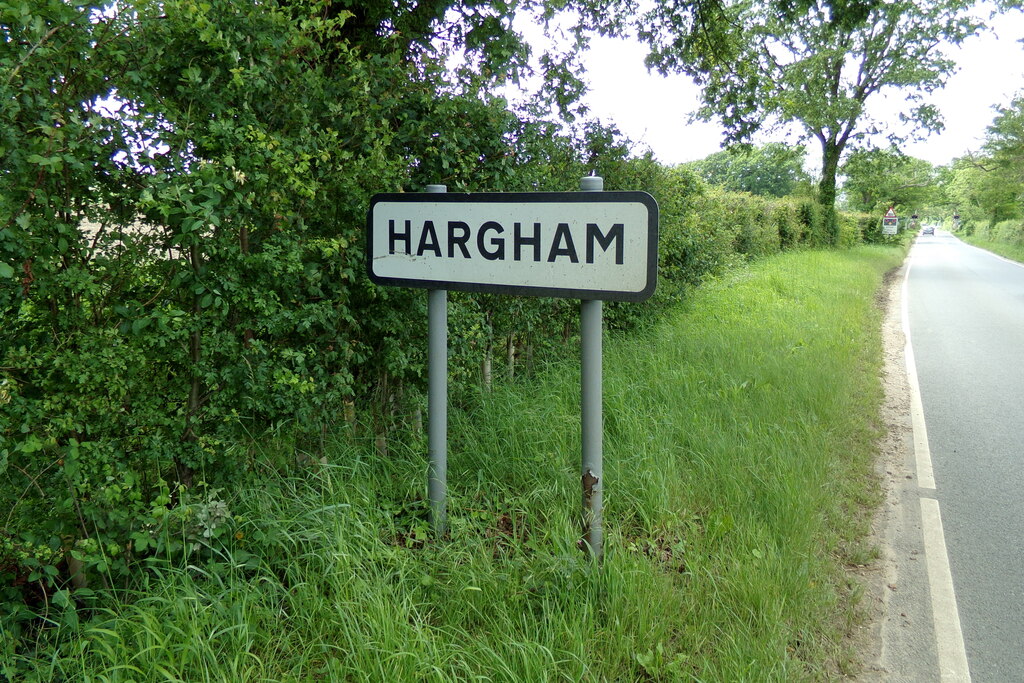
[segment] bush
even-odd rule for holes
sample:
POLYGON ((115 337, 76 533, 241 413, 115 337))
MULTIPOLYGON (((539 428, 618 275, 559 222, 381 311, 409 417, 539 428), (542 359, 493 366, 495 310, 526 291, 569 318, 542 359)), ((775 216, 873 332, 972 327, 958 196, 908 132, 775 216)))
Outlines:
POLYGON ((1024 244, 1024 221, 1020 220, 1005 220, 997 223, 988 230, 990 240, 1011 244, 1024 244))
POLYGON ((797 206, 798 219, 802 227, 803 243, 808 246, 815 247, 827 246, 829 244, 823 212, 821 205, 812 199, 804 199, 799 202, 797 206))
POLYGON ((779 236, 780 248, 789 249, 796 247, 802 241, 804 227, 800 220, 797 206, 791 201, 778 201, 773 204, 772 212, 777 232, 779 236))
POLYGON ((849 248, 864 241, 863 237, 864 217, 859 214, 845 213, 837 214, 837 237, 835 245, 842 248, 849 248))
POLYGON ((778 252, 781 248, 779 232, 771 219, 771 208, 772 202, 763 198, 744 193, 735 193, 723 197, 730 220, 737 225, 737 233, 735 247, 736 252, 752 257, 759 257, 778 252))

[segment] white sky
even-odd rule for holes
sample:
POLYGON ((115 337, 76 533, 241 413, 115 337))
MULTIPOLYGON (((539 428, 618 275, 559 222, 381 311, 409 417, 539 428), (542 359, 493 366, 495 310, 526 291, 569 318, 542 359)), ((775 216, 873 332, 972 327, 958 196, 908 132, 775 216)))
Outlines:
MULTIPOLYGON (((699 91, 689 78, 681 76, 664 77, 648 72, 643 64, 645 47, 633 41, 594 38, 591 49, 584 59, 591 91, 585 101, 590 106, 592 115, 607 123, 615 123, 624 134, 636 141, 647 143, 662 163, 673 164, 702 158, 721 149, 721 127, 713 123, 687 123, 688 116, 699 105, 699 91)), ((934 134, 924 141, 905 145, 903 149, 909 155, 927 160, 937 165, 946 164, 968 151, 977 151, 994 116, 993 106, 1008 104, 1016 93, 1024 91, 1024 43, 1024 14, 1016 11, 996 18, 992 25, 996 30, 968 40, 962 48, 950 48, 947 53, 961 67, 944 89, 927 98, 945 115, 946 127, 942 133, 934 134)), ((873 110, 881 119, 885 111, 898 111, 899 101, 876 101, 873 110)), ((809 167, 817 166, 820 150, 811 146, 807 161, 809 167)))

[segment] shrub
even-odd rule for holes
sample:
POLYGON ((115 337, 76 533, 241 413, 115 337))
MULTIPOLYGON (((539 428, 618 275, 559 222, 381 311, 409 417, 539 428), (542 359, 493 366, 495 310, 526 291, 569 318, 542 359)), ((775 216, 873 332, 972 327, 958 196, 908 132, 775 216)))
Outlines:
POLYGON ((1024 221, 1018 220, 1001 221, 991 228, 990 232, 992 240, 1013 244, 1024 244, 1024 221))
POLYGON ((804 227, 799 218, 797 206, 791 201, 774 201, 771 211, 779 237, 780 249, 790 249, 796 247, 802 240, 804 227))
POLYGON ((825 231, 825 222, 821 205, 812 199, 804 199, 799 202, 797 206, 798 218, 802 228, 803 241, 807 246, 816 247, 825 246, 829 243, 825 231))
POLYGON ((842 248, 847 248, 863 242, 863 216, 859 214, 845 213, 839 213, 836 218, 837 232, 837 237, 835 245, 842 248))

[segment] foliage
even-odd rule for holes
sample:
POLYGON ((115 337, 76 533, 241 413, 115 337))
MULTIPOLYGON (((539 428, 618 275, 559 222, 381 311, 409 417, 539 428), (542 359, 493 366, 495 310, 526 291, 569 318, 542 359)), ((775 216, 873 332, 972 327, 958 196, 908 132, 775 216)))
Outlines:
POLYGON ((843 184, 846 205, 853 210, 867 212, 883 212, 892 207, 916 212, 937 201, 938 180, 935 170, 929 162, 907 156, 894 148, 890 150, 873 149, 867 150, 857 150, 851 153, 843 165, 842 172, 846 178, 843 184))
POLYGON ((1022 182, 1024 182, 1024 137, 1024 95, 1018 95, 1008 105, 996 107, 996 116, 986 132, 985 150, 991 155, 996 162, 1003 166, 1014 168, 1022 182))
POLYGON ((837 233, 835 237, 835 245, 842 248, 850 248, 867 241, 865 235, 872 220, 872 216, 865 214, 841 213, 837 215, 836 225, 837 233))
MULTIPOLYGON (((193 486, 228 482, 255 465, 248 438, 286 430, 301 444, 318 443, 347 406, 380 433, 398 411, 414 409, 423 372, 422 327, 423 299, 414 292, 375 289, 363 274, 363 227, 369 194, 447 181, 454 189, 571 189, 583 173, 577 141, 551 132, 550 124, 519 119, 467 72, 460 88, 451 88, 425 34, 388 43, 377 30, 362 30, 357 11, 322 12, 318 3, 167 2, 110 5, 102 11, 58 1, 0 5, 7 40, 0 45, 3 69, 0 139, 7 161, 0 179, 0 310, 6 331, 0 347, 2 494, 15 502, 15 515, 3 523, 29 546, 63 549, 50 564, 81 560, 90 576, 122 576, 131 562, 152 551, 137 535, 160 524, 193 486)), ((572 309, 537 301, 529 315, 548 334, 570 322, 572 309)), ((468 330, 478 325, 479 302, 468 298, 462 318, 468 330)), ((372 21, 408 28, 404 7, 392 7, 397 16, 372 21)))
POLYGON ((1002 168, 990 158, 966 157, 955 161, 945 179, 944 188, 947 202, 961 217, 964 227, 994 223, 1021 216, 1021 186, 1013 181, 1014 170, 1002 168))
POLYGON ((1024 247, 1024 220, 1003 220, 992 224, 978 226, 973 233, 978 240, 1004 244, 1019 248, 1024 247))
POLYGON ((827 243, 826 228, 824 216, 824 209, 817 202, 805 199, 798 203, 797 208, 800 223, 804 226, 803 234, 806 242, 813 246, 821 246, 827 243))
MULTIPOLYGON (((662 205, 661 286, 651 303, 608 305, 609 328, 634 329, 699 283, 741 260, 799 246, 831 244, 789 202, 709 189, 692 171, 664 168, 649 156, 636 158, 616 130, 586 121, 567 128, 511 110, 490 88, 522 58, 504 19, 513 5, 439 4, 204 1, 120 2, 97 7, 47 0, 28 5, 0 2, 0 24, 12 39, 0 42, 0 140, 5 157, 0 186, 0 498, 12 504, 0 523, 0 581, 4 628, 18 630, 54 606, 53 596, 133 581, 135 568, 153 558, 208 558, 232 539, 238 520, 224 492, 278 470, 293 471, 316 465, 334 434, 347 434, 385 460, 396 443, 417 441, 421 432, 425 363, 425 299, 423 292, 375 287, 365 275, 364 226, 369 197, 378 191, 419 190, 429 183, 446 183, 452 191, 576 190, 581 176, 596 170, 611 189, 649 190, 662 205), (286 443, 291 459, 267 459, 267 441, 286 443), (460 42, 467 59, 456 69, 447 65, 460 42)), ((497 371, 509 378, 575 350, 576 304, 565 300, 454 295, 450 299, 452 403, 469 406, 497 371)))
POLYGON ((1015 261, 1024 263, 1024 221, 1017 220, 1013 221, 1004 221, 994 225, 980 224, 968 224, 968 229, 961 230, 961 236, 969 243, 1015 261))
POLYGON ((982 153, 969 155, 955 161, 942 180, 947 205, 962 216, 962 227, 968 231, 991 228, 1000 222, 1024 217, 1024 175, 1021 170, 1024 159, 1024 97, 1017 96, 1007 105, 998 107, 992 124, 988 127, 982 153))
POLYGON ((783 197, 795 193, 799 185, 810 180, 803 167, 806 150, 802 147, 792 147, 779 143, 770 143, 763 146, 747 149, 735 148, 715 153, 699 161, 691 162, 686 165, 699 173, 708 183, 721 186, 728 190, 736 192, 747 192, 757 195, 783 197))
POLYGON ((771 219, 774 223, 779 234, 780 248, 785 249, 793 248, 804 241, 806 225, 801 223, 796 202, 777 202, 771 212, 771 219))
MULTIPOLYGON (((933 106, 920 103, 922 95, 940 87, 955 67, 938 46, 942 43, 956 45, 977 31, 979 24, 964 13, 973 4, 962 0, 935 2, 901 0, 882 3, 789 3, 790 12, 778 13, 775 3, 734 1, 719 4, 722 25, 714 37, 718 50, 705 50, 690 33, 695 27, 682 20, 673 2, 660 2, 640 21, 639 33, 652 45, 648 62, 663 72, 682 71, 692 76, 703 89, 702 118, 719 117, 726 128, 726 142, 744 142, 768 123, 797 124, 822 146, 822 172, 819 199, 824 207, 834 206, 838 166, 846 147, 856 139, 883 131, 865 114, 865 103, 886 90, 900 89, 914 106, 901 115, 901 119, 925 130, 936 130, 942 122, 933 106)), ((889 138, 898 139, 896 132, 887 127, 889 138)))
MULTIPOLYGON (((435 541, 426 530, 421 451, 415 442, 403 444, 388 458, 374 457, 372 444, 341 435, 326 448, 327 462, 291 476, 271 475, 233 491, 206 491, 180 535, 201 537, 226 507, 233 517, 223 546, 191 562, 156 560, 131 591, 56 592, 46 625, 0 661, 0 674, 12 680, 463 680, 675 680, 815 680, 856 673, 856 663, 843 648, 860 610, 849 566, 863 562, 871 508, 879 499, 871 478, 879 391, 879 326, 872 296, 883 275, 903 258, 901 249, 864 247, 840 253, 804 250, 765 260, 712 281, 666 321, 633 338, 612 334, 606 346, 606 560, 597 573, 578 549, 578 363, 560 361, 529 382, 506 383, 451 411, 450 538, 435 541)), ((291 444, 264 442, 268 461, 291 459, 291 444)))
POLYGON ((1024 215, 1024 96, 1017 96, 1007 105, 996 108, 997 115, 987 130, 984 149, 990 160, 982 166, 993 176, 989 184, 1004 187, 1000 200, 993 203, 991 214, 994 221, 1003 218, 1018 218, 1024 215))

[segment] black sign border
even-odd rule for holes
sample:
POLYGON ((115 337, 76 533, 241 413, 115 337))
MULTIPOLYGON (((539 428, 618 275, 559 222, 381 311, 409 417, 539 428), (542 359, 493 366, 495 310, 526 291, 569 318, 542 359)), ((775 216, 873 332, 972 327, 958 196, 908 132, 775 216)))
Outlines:
POLYGON ((642 302, 653 295, 657 284, 659 221, 659 208, 654 197, 643 191, 609 191, 605 192, 465 193, 379 193, 372 196, 367 216, 366 255, 367 272, 371 280, 378 285, 438 289, 479 293, 492 293, 525 296, 567 298, 585 300, 600 300, 642 302), (373 272, 373 214, 375 206, 382 202, 415 203, 548 203, 581 204, 627 202, 640 202, 648 209, 648 245, 646 286, 640 291, 595 290, 517 285, 502 285, 399 278, 379 276, 373 272))

